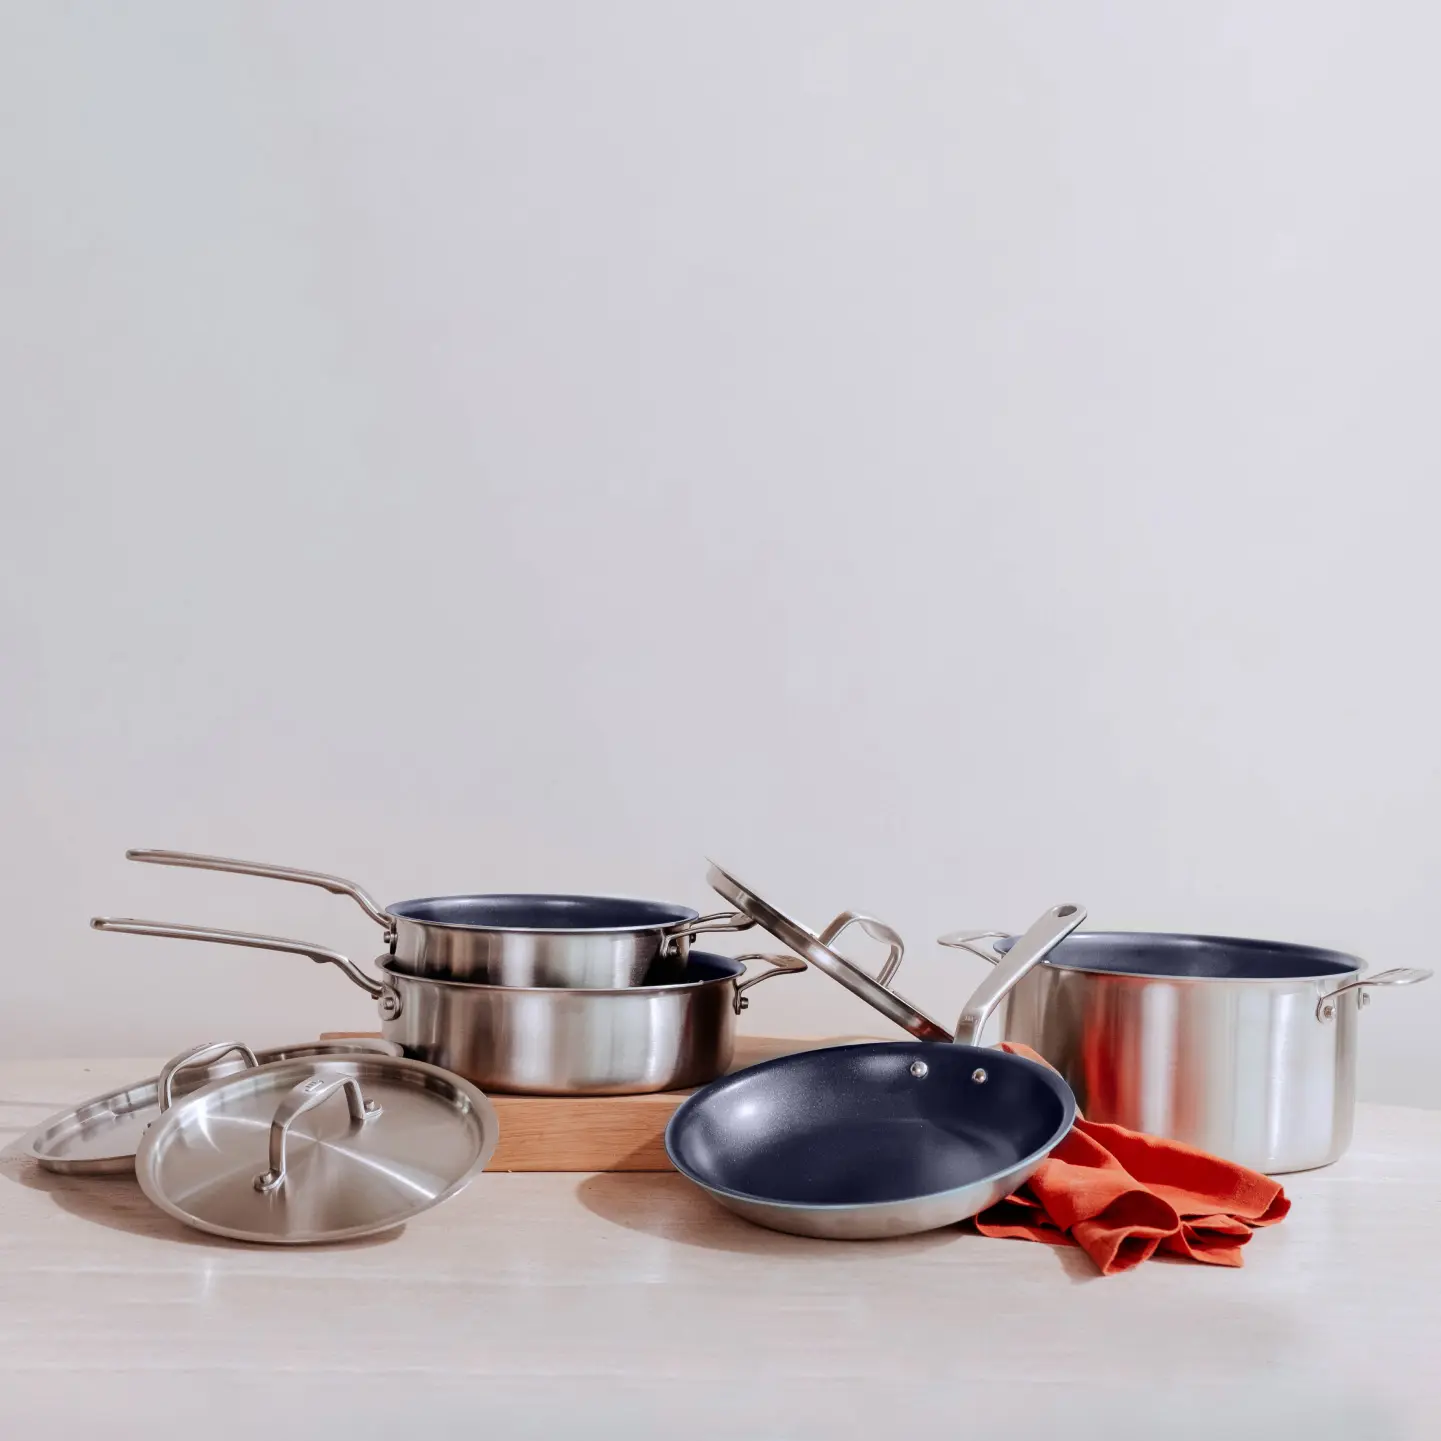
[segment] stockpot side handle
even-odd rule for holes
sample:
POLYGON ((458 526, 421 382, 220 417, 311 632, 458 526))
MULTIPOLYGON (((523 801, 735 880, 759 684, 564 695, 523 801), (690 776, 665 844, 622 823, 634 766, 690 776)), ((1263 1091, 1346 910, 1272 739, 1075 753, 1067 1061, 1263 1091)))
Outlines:
POLYGON ((837 916, 818 934, 821 943, 834 949, 835 942, 852 925, 860 926, 870 937, 888 945, 888 957, 875 977, 880 985, 888 985, 898 970, 904 957, 904 943, 901 937, 892 927, 870 915, 846 910, 837 916))
POLYGON ((1010 933, 991 930, 958 930, 938 936, 938 944, 952 948, 964 949, 994 965, 1000 964, 1006 955, 995 945, 995 941, 1006 939, 1010 933))
POLYGON ((733 1003, 735 1012, 739 1014, 748 1008, 750 998, 742 994, 749 988, 782 974, 794 974, 808 969, 806 962, 799 957, 779 953, 775 954, 748 954, 736 958, 738 963, 767 962, 771 969, 743 981, 738 981, 735 987, 733 1003))
POLYGON ((159 1072, 158 1085, 159 1110, 163 1112, 169 1109, 173 1103, 173 1089, 176 1076, 183 1070, 193 1065, 216 1061, 233 1052, 238 1053, 250 1069, 259 1065, 255 1053, 248 1045, 238 1042, 223 1041, 200 1044, 170 1059, 159 1072))
POLYGON ((991 1014, 1023 977, 1084 921, 1087 910, 1079 904, 1067 903, 1049 908, 1020 936, 968 1000, 961 1015, 954 1038, 957 1043, 979 1045, 983 1029, 991 1014))
POLYGON ((387 989, 383 984, 366 975, 348 957, 327 948, 294 940, 197 926, 173 924, 125 918, 96 917, 90 924, 96 930, 126 934, 218 943, 304 956, 317 963, 334 965, 373 999, 380 999, 387 989))
POLYGON ((330 1077, 316 1075, 297 1084, 279 1104, 270 1127, 268 1149, 269 1168, 254 1179, 256 1191, 267 1193, 281 1189, 286 1179, 286 1157, 287 1139, 293 1122, 301 1115, 319 1106, 338 1092, 343 1091, 353 1124, 359 1126, 377 1118, 382 1112, 378 1103, 364 1098, 358 1080, 353 1076, 330 1077))
POLYGON ((1396 968, 1350 982, 1323 996, 1317 1003, 1316 1016, 1319 1021, 1331 1021, 1336 1014, 1337 998, 1346 992, 1354 990, 1358 992, 1358 1006, 1365 1006, 1369 1001, 1368 988, 1374 986, 1403 986, 1419 983, 1432 978, 1433 971, 1426 968, 1396 968))
POLYGON ((388 932, 393 929, 394 921, 361 886, 342 877, 299 869, 213 856, 159 849, 131 849, 126 851, 126 858, 134 861, 247 875, 315 886, 333 894, 348 896, 358 904, 368 917, 388 932))

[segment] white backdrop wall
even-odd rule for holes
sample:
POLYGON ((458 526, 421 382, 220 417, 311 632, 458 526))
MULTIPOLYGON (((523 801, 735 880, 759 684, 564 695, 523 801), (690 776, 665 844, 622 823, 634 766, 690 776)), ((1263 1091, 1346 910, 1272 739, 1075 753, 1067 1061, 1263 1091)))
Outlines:
MULTIPOLYGON (((3 762, 6 985, 0 1051, 156 1054, 219 1035, 278 1041, 374 1019, 361 993, 304 960, 92 934, 97 911, 252 927, 372 952, 377 933, 347 902, 281 885, 127 865, 127 844, 200 848, 353 874, 386 899, 469 888, 617 890, 708 906, 703 859, 712 854, 815 924, 848 905, 885 915, 910 938, 908 994, 949 1016, 984 969, 931 943, 955 925, 1021 926, 1049 902, 1083 900, 1096 926, 1272 935, 1356 950, 1377 966, 1432 961, 1438 869, 1438 523, 1441 200, 1441 15, 1430 6, 1336 0, 1080 4, 248 3, 7 6, 0 14, 0 427, 5 497, 3 762)), ((1365 1016, 1364 1096, 1441 1106, 1441 983, 1383 997, 1365 1016)), ((746 1021, 755 1031, 861 1032, 886 1026, 822 976, 762 988, 746 1021)))

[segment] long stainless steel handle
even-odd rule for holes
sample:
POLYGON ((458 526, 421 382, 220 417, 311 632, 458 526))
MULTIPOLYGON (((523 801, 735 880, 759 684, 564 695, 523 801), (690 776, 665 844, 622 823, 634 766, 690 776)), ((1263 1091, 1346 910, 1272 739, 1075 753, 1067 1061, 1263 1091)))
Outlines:
POLYGON ((346 956, 325 947, 288 939, 212 928, 124 918, 97 917, 91 920, 91 926, 98 930, 127 934, 219 943, 304 956, 318 963, 334 965, 373 999, 379 999, 389 990, 384 984, 366 975, 346 956))
POLYGON ((993 972, 988 975, 966 1003, 955 1033, 956 1043, 978 1045, 982 1031, 992 1012, 1021 979, 1057 945, 1077 928, 1087 916, 1085 908, 1077 904, 1064 904, 1050 908, 1011 946, 993 972))
POLYGON ((183 1070, 193 1065, 218 1060, 232 1052, 237 1052, 251 1069, 258 1065, 255 1053, 249 1046, 243 1043, 226 1041, 200 1044, 168 1061, 158 1075, 159 1109, 163 1112, 169 1109, 173 1103, 173 1087, 176 1076, 183 1070))
POLYGON ((370 918, 388 932, 393 928, 393 920, 360 885, 340 877, 299 869, 214 856, 159 849, 131 849, 126 851, 126 859, 148 863, 225 872, 293 882, 314 886, 335 894, 347 896, 354 900, 370 918))
POLYGON ((379 1116, 382 1110, 375 1101, 364 1099, 359 1083, 354 1076, 327 1077, 316 1075, 298 1084, 280 1103, 270 1126, 268 1152, 269 1168, 254 1179, 255 1190, 267 1193, 278 1190, 286 1181, 286 1148, 290 1127, 300 1115, 317 1107, 339 1091, 345 1094, 352 1122, 358 1126, 379 1116))
POLYGON ((1358 992, 1358 1006, 1364 1006, 1370 1000, 1366 989, 1373 986, 1401 986, 1419 983, 1431 978, 1433 974, 1432 970, 1425 968, 1404 968, 1395 968, 1350 982, 1323 996, 1317 1003, 1316 1012, 1317 1019, 1324 1022, 1332 1020, 1337 1012, 1337 997, 1354 990, 1358 992))
POLYGON ((808 968, 806 962, 799 957, 780 954, 745 954, 735 959, 742 964, 750 962, 767 962, 771 969, 736 984, 733 1003, 735 1012, 739 1014, 748 1007, 750 998, 742 994, 749 988, 782 974, 795 974, 808 968))
POLYGON ((904 957, 904 942, 898 933, 890 926, 870 915, 846 910, 836 917, 820 932, 819 939, 823 944, 833 947, 836 940, 852 925, 858 925, 873 938, 887 944, 889 948, 887 959, 875 977, 879 984, 886 985, 892 980, 904 957))

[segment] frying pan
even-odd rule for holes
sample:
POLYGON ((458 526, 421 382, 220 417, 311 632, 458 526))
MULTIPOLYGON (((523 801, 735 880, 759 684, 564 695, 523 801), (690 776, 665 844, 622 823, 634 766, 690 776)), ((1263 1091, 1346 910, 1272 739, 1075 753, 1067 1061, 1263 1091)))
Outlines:
POLYGON ((957 1041, 909 1041, 829 1047, 781 1057, 719 1079, 690 1096, 675 1112, 666 1130, 666 1148, 675 1168, 729 1209, 765 1227, 797 1234, 838 1239, 870 1239, 903 1235, 953 1224, 1004 1198, 1025 1181, 1071 1128, 1077 1112, 1074 1095, 1059 1074, 1029 1060, 975 1044, 991 1012, 1017 982, 1085 919, 1085 908, 1072 904, 1051 907, 1024 933, 966 1004, 957 1041))

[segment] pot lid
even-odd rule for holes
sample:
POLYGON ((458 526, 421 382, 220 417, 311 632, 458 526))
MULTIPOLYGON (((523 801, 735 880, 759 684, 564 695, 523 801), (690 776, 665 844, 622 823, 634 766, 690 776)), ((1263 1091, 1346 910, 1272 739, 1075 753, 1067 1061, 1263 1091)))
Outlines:
POLYGON ((305 1042, 256 1050, 238 1042, 215 1042, 197 1046, 169 1060, 158 1075, 99 1095, 54 1115, 30 1132, 23 1143, 26 1153, 47 1169, 64 1174, 131 1173, 140 1137, 176 1097, 184 1096, 216 1079, 249 1067, 282 1060, 368 1052, 396 1056, 401 1054, 399 1045, 377 1039, 352 1038, 343 1040, 305 1042))
POLYGON ((221 1078, 176 1101, 142 1137, 134 1164, 141 1189, 163 1211, 200 1230, 240 1240, 276 1244, 306 1244, 354 1239, 394 1227, 454 1195, 490 1158, 498 1139, 498 1122, 489 1100, 470 1083, 434 1065, 398 1057, 358 1053, 345 1056, 280 1061, 221 1078))
POLYGON ((931 1019, 884 983, 898 968, 904 947, 894 931, 869 917, 845 911, 819 934, 785 914, 717 864, 710 862, 707 881, 718 893, 767 932, 920 1040, 951 1041, 953 1032, 931 1019), (851 924, 859 924, 873 935, 886 939, 893 948, 880 980, 838 953, 833 946, 834 940, 851 924))

